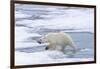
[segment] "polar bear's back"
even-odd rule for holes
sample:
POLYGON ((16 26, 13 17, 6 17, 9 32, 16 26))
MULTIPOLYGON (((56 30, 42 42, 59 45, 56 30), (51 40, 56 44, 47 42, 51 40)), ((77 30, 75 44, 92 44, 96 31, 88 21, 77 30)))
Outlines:
POLYGON ((61 45, 65 44, 69 45, 73 44, 73 41, 69 34, 61 32, 58 32, 54 33, 48 33, 46 36, 46 37, 50 42, 54 44, 55 43, 56 44, 60 44, 58 45, 62 44, 61 45), (49 38, 48 39, 48 37, 49 37, 49 38))

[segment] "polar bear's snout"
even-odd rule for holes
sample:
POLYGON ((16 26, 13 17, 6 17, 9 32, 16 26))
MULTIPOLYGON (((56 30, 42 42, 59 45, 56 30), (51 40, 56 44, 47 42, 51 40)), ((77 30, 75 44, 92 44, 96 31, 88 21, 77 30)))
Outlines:
POLYGON ((45 50, 48 50, 50 48, 46 47, 45 50))
POLYGON ((41 44, 41 41, 37 41, 37 43, 41 44))
POLYGON ((37 43, 42 44, 42 40, 40 38, 36 40, 37 43))
POLYGON ((42 43, 40 39, 36 41, 38 42, 37 43, 41 44, 42 43))

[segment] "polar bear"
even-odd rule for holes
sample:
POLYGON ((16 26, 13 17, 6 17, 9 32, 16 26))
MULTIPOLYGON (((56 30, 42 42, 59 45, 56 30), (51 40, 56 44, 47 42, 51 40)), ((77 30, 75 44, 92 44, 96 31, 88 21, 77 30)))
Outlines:
POLYGON ((62 32, 57 32, 55 33, 49 33, 46 35, 40 38, 37 42, 41 44, 42 43, 49 43, 49 45, 44 49, 49 50, 56 50, 64 52, 64 48, 67 46, 70 46, 73 50, 74 52, 75 50, 75 44, 73 40, 69 34, 62 32))

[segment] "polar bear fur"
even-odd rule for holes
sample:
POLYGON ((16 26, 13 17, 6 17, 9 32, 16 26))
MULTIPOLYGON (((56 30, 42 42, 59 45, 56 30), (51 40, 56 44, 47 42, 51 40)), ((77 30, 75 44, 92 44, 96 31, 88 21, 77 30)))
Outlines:
POLYGON ((42 37, 38 40, 38 43, 49 43, 49 44, 46 48, 46 50, 53 50, 64 51, 64 48, 67 46, 69 46, 75 50, 75 45, 72 39, 69 34, 61 32, 58 32, 54 33, 49 33, 46 35, 42 37))

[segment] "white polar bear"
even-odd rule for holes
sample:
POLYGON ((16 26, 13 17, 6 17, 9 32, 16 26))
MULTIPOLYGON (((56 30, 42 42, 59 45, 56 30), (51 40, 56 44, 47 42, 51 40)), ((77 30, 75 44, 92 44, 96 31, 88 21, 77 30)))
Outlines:
POLYGON ((55 33, 49 33, 46 35, 42 37, 38 40, 38 44, 39 42, 40 44, 43 43, 49 43, 49 44, 46 48, 46 50, 55 50, 62 51, 63 52, 65 47, 68 46, 70 46, 75 52, 75 45, 72 39, 69 34, 67 34, 63 32, 57 32, 55 33))

